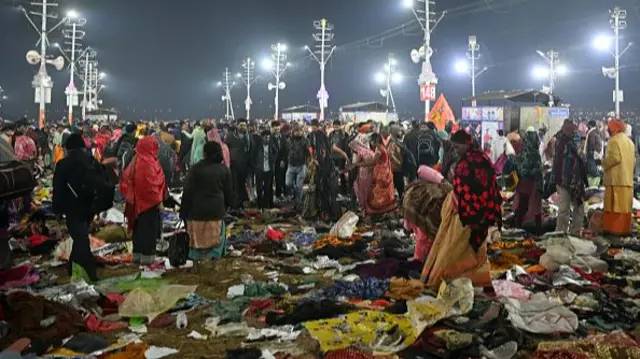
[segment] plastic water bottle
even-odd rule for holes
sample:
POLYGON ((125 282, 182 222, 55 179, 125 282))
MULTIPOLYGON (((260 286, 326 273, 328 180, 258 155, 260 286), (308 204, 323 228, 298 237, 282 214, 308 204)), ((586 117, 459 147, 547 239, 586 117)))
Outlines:
POLYGON ((186 329, 188 325, 188 320, 186 315, 184 312, 180 312, 177 316, 176 321, 176 327, 179 329, 186 329))

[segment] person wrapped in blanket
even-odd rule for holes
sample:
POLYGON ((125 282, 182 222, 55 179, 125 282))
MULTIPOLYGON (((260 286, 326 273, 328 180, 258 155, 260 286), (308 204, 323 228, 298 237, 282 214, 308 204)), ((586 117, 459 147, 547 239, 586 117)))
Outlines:
POLYGON ((446 197, 442 205, 441 222, 424 266, 421 277, 430 288, 437 288, 442 282, 464 277, 471 279, 475 287, 491 287, 490 266, 487 255, 486 237, 491 226, 501 227, 502 223, 501 209, 502 201, 495 174, 491 161, 473 137, 464 131, 458 131, 451 138, 451 142, 459 156, 452 182, 453 189, 446 197))

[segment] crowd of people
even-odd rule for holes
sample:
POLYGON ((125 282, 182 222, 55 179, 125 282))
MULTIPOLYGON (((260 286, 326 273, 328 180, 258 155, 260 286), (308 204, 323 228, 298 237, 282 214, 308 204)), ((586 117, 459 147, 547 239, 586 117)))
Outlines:
MULTIPOLYGON (((89 244, 89 227, 93 218, 110 205, 109 198, 122 202, 133 242, 133 261, 137 264, 150 264, 155 260, 156 242, 161 232, 163 206, 176 206, 169 192, 172 187, 183 188, 179 212, 186 225, 190 240, 189 256, 196 260, 218 258, 226 253, 226 233, 224 219, 228 211, 241 217, 245 205, 251 204, 263 211, 289 204, 305 219, 335 222, 347 210, 358 211, 368 219, 400 213, 405 217, 405 228, 414 232, 416 241, 415 259, 425 262, 421 278, 434 288, 443 280, 466 276, 478 287, 491 287, 486 241, 491 227, 501 228, 503 215, 503 189, 508 188, 514 192, 515 227, 522 227, 525 222, 532 222, 537 230, 542 229, 542 200, 558 192, 557 231, 579 233, 584 227, 584 201, 587 187, 604 185, 603 230, 612 235, 630 234, 634 190, 635 146, 623 121, 613 119, 603 126, 590 121, 586 129, 567 119, 559 132, 550 136, 533 127, 506 133, 501 129, 483 149, 477 138, 463 129, 455 131, 453 122, 440 131, 430 121, 406 126, 396 123, 384 125, 371 121, 355 124, 310 122, 260 123, 239 119, 232 124, 221 124, 214 121, 169 123, 83 124, 79 127, 62 125, 38 130, 23 122, 2 127, 1 153, 28 163, 37 171, 53 170, 53 209, 65 222, 73 243, 69 269, 75 264, 81 266, 92 280, 98 279, 89 244)), ((9 225, 8 204, 2 203, 3 229, 9 225)))

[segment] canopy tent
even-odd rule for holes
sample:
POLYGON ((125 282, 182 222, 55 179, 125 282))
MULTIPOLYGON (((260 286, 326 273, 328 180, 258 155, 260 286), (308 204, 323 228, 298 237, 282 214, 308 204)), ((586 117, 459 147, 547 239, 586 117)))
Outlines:
POLYGON ((281 110, 281 119, 289 121, 294 121, 301 120, 310 121, 313 119, 318 117, 318 113, 320 112, 320 108, 312 105, 305 104, 305 105, 294 106, 281 110))
MULTIPOLYGON (((502 90, 500 91, 490 91, 471 97, 463 99, 463 106, 494 106, 517 105, 527 104, 525 105, 538 104, 548 106, 549 104, 550 97, 548 93, 537 90, 510 90, 506 91, 502 90)), ((562 101, 560 97, 553 95, 554 106, 559 106, 562 101)))

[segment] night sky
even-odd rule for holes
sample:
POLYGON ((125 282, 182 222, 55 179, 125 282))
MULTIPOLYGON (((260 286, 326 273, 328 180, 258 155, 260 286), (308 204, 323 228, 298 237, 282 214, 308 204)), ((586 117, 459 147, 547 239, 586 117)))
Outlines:
MULTIPOLYGON (((107 87, 101 94, 106 106, 117 108, 125 119, 154 118, 169 120, 186 118, 221 117, 224 113, 221 90, 215 86, 227 65, 234 73, 241 70, 241 61, 249 55, 257 60, 257 73, 263 77, 253 88, 254 116, 272 115, 273 94, 265 89, 271 76, 259 66, 268 53, 270 45, 279 41, 288 44, 290 60, 295 67, 283 77, 288 87, 281 93, 280 108, 308 103, 315 104, 319 81, 319 66, 308 58, 304 45, 312 46, 313 21, 325 17, 335 25, 335 44, 339 47, 328 67, 326 79, 331 110, 337 110, 338 106, 359 101, 383 101, 373 76, 382 66, 389 52, 395 53, 405 80, 393 89, 400 114, 421 115, 421 106, 416 80, 421 68, 410 61, 409 50, 420 45, 421 35, 411 12, 402 8, 402 0, 327 0, 321 1, 271 0, 60 0, 60 13, 72 8, 87 18, 85 43, 97 49, 101 70, 108 74, 107 87), (404 31, 387 32, 382 41, 377 35, 404 23, 409 24, 404 31)), ((433 34, 433 67, 440 80, 438 91, 445 94, 458 115, 462 97, 470 95, 470 78, 454 73, 454 60, 465 57, 468 34, 477 35, 482 55, 478 67, 488 66, 489 70, 478 78, 477 91, 540 88, 544 81, 532 79, 531 70, 534 65, 545 65, 534 50, 558 49, 562 60, 573 72, 558 81, 556 93, 575 107, 610 111, 613 81, 602 76, 600 66, 613 66, 613 56, 593 50, 591 44, 593 36, 610 31, 608 8, 618 5, 628 10, 628 29, 623 32, 622 44, 640 39, 640 8, 634 8, 635 1, 570 0, 440 0, 435 10, 451 9, 433 34)), ((31 119, 38 113, 30 83, 37 68, 26 63, 25 52, 34 48, 38 36, 15 6, 19 0, 0 0, 0 27, 2 51, 0 83, 9 97, 0 110, 5 117, 16 118, 26 113, 31 119)), ((636 108, 640 95, 640 46, 633 46, 623 58, 622 87, 625 91, 623 110, 636 108)), ((65 103, 64 89, 68 82, 68 70, 58 72, 50 69, 54 80, 53 103, 49 108, 49 117, 63 117, 65 103)), ((239 83, 232 91, 236 116, 244 115, 245 87, 239 83)), ((59 31, 51 35, 51 43, 63 40, 59 31)))

